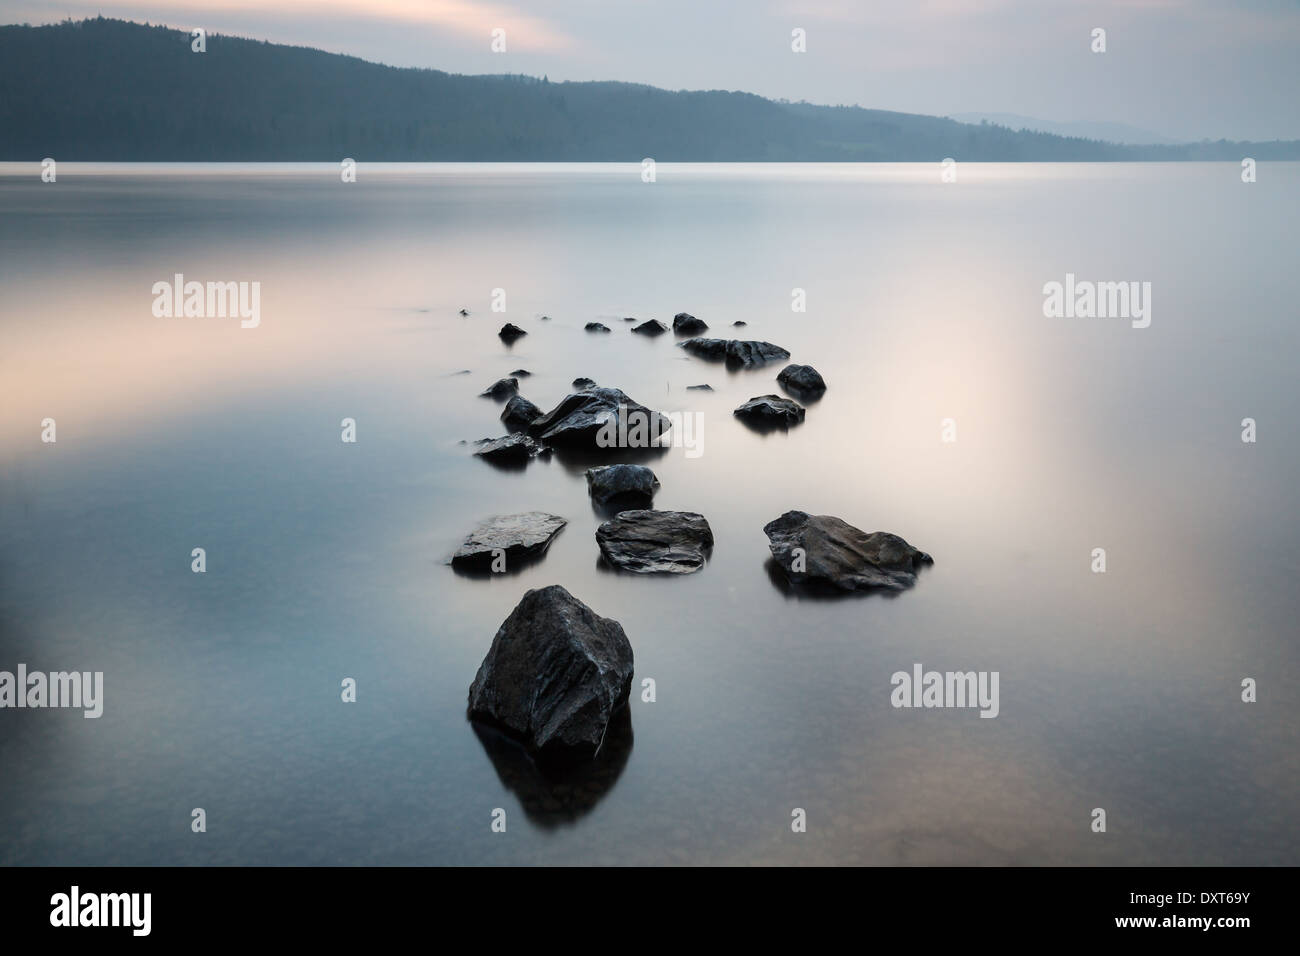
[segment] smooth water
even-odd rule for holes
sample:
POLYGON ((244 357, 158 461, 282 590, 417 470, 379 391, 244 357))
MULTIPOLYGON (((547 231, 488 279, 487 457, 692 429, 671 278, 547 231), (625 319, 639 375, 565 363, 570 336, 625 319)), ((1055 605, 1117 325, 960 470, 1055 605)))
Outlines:
POLYGON ((937 166, 660 166, 653 185, 633 166, 367 166, 347 185, 333 166, 59 166, 57 183, 41 183, 37 164, 0 166, 0 669, 104 671, 104 716, 65 710, 0 710, 0 862, 10 864, 864 863, 875 864, 1300 864, 1300 649, 1296 648, 1300 547, 1295 230, 1300 164, 1265 164, 1249 186, 1233 164, 961 166, 957 183, 941 184, 937 166), (600 566, 582 464, 556 459, 505 472, 472 457, 466 441, 503 434, 499 404, 476 393, 522 365, 522 395, 549 409, 584 375, 660 410, 700 412, 704 426, 698 458, 672 447, 650 460, 662 483, 655 507, 703 512, 718 543, 700 574, 662 578, 615 573, 600 566), (466 722, 466 690, 496 630, 526 589, 555 583, 624 626, 636 653, 631 746, 591 778, 541 782, 466 722), (839 516, 863 529, 895 531, 936 558, 910 592, 823 599, 793 594, 771 570, 763 525, 790 508, 839 516), (730 414, 745 398, 777 391, 776 367, 733 373, 629 332, 623 316, 666 321, 683 309, 705 319, 716 336, 771 340, 823 372, 830 390, 789 433, 754 434, 730 414), (460 576, 445 562, 479 518, 535 509, 569 519, 544 560, 497 577, 460 576), (1000 713, 892 708, 890 676, 913 667, 1000 672, 1000 713), (1066 276, 1153 284, 1150 328, 1119 319, 1045 319, 1042 286, 1066 276), (261 283, 260 326, 244 330, 236 318, 154 318, 152 285, 173 277, 261 283), (510 348, 495 333, 506 320, 530 333, 510 348), (807 810, 808 832, 791 832, 792 808, 807 810), (206 548, 207 573, 191 573, 193 548, 206 548), (1258 681, 1258 702, 1242 703, 1242 679, 1258 681), (207 833, 190 832, 194 807, 207 811, 207 833), (1093 808, 1107 810, 1107 833, 1091 832, 1093 808), (356 419, 357 443, 341 442, 342 419, 356 419), (1107 573, 1092 573, 1093 548, 1106 548, 1107 573), (1258 421, 1258 442, 1240 440, 1245 417, 1258 421), (507 833, 491 832, 493 808, 506 809, 507 833), (340 701, 345 677, 357 680, 357 703, 340 701), (44 418, 57 421, 57 443, 41 442, 44 418), (640 701, 642 678, 656 681, 657 701, 640 701), (792 312, 792 289, 806 290, 807 312, 792 312), (491 312, 493 289, 505 289, 507 312, 491 312))

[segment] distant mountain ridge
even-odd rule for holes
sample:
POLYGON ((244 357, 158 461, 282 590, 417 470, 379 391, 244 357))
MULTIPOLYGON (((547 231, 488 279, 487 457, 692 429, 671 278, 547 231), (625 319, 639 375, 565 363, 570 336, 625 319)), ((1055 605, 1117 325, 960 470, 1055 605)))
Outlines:
POLYGON ((787 103, 740 92, 667 90, 618 82, 549 82, 529 77, 467 76, 432 70, 388 67, 337 53, 209 34, 205 53, 193 53, 188 33, 165 27, 99 18, 39 27, 0 26, 0 160, 137 161, 375 161, 641 161, 903 161, 1080 161, 1300 159, 1300 141, 1133 146, 882 110, 787 103))

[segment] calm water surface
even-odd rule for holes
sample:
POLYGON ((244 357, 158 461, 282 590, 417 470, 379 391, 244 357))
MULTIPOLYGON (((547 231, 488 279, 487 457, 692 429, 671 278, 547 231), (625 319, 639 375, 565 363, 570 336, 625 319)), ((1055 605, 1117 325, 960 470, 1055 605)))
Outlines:
POLYGON ((638 166, 362 166, 357 184, 340 184, 336 167, 60 166, 57 184, 41 184, 37 165, 0 168, 0 669, 104 671, 105 712, 0 711, 0 864, 857 863, 1300 864, 1300 652, 1296 641, 1300 547, 1295 231, 1300 165, 1267 163, 1249 187, 1232 164, 961 166, 958 184, 939 184, 937 166, 665 166, 645 185, 638 166), (659 699, 631 704, 631 735, 612 766, 578 781, 540 782, 465 721, 466 691, 495 631, 526 589, 555 583, 622 624, 659 699), (669 448, 650 462, 663 483, 655 506, 704 513, 718 542, 703 572, 669 579, 616 574, 599 567, 582 463, 555 459, 507 473, 472 457, 463 442, 502 434, 498 404, 476 393, 519 366, 533 371, 521 393, 548 409, 585 375, 655 408, 703 415, 702 455, 669 448), (770 571, 763 525, 790 508, 837 515, 862 528, 896 531, 937 559, 907 594, 822 600, 791 594, 770 571), (668 321, 685 309, 718 333, 773 341, 822 372, 831 388, 789 434, 755 435, 730 415, 740 401, 776 390, 776 367, 733 373, 629 332, 622 316, 668 321), (445 562, 478 519, 533 509, 569 519, 544 560, 504 576, 462 577, 445 562), (920 662, 928 669, 999 671, 1001 714, 891 708, 890 675, 920 662), (1152 323, 1043 317, 1042 285, 1065 277, 1152 282, 1152 323), (190 279, 261 282, 261 321, 154 318, 151 286, 180 272, 190 279), (494 333, 508 319, 530 333, 509 348, 494 333), (1259 680, 1259 702, 1240 702, 1242 678, 1259 680), (1089 831, 1092 808, 1108 810, 1108 833, 1089 831), (791 808, 807 809, 808 833, 791 833, 791 808), (1259 442, 1240 442, 1242 418, 1258 420, 1259 442), (193 807, 207 810, 208 833, 190 833, 193 807), (190 573, 192 548, 207 549, 207 573, 190 573), (340 442, 341 419, 357 420, 357 444, 340 442), (357 679, 357 703, 340 702, 342 678, 357 679), (1107 549, 1108 573, 1090 572, 1095 547, 1107 549), (57 420, 57 444, 39 441, 45 417, 57 420), (806 289, 807 313, 791 312, 791 289, 806 289), (490 832, 495 807, 507 810, 507 834, 490 832), (490 312, 493 289, 506 290, 506 315, 490 312))

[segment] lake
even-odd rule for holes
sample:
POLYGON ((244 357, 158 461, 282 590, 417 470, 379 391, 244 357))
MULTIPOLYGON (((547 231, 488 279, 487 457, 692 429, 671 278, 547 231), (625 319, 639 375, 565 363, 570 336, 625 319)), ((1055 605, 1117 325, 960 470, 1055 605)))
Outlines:
POLYGON ((660 165, 648 184, 639 165, 365 165, 345 184, 336 165, 59 165, 57 183, 42 183, 39 164, 0 164, 0 669, 103 671, 103 716, 67 709, 0 710, 0 864, 1300 864, 1300 641, 1300 542, 1295 229, 1300 163, 1261 164, 1258 183, 1242 184, 1237 164, 961 165, 949 184, 936 165, 660 165), (526 590, 557 583, 626 630, 636 655, 629 735, 600 773, 544 780, 466 720, 466 691, 496 631, 526 590), (696 416, 698 449, 667 448, 647 460, 662 482, 654 507, 703 513, 717 540, 707 566, 691 576, 617 573, 600 563, 583 462, 555 457, 504 471, 472 456, 474 440, 502 435, 501 404, 477 393, 522 366, 521 394, 548 410, 584 375, 655 409, 696 416), (905 592, 822 597, 792 590, 771 563, 763 525, 792 508, 900 535, 935 558, 905 592), (731 415, 745 399, 779 391, 776 365, 732 372, 630 331, 624 316, 667 322, 683 310, 707 321, 711 335, 772 341, 823 373, 829 390, 789 432, 754 433, 731 415), (536 509, 568 519, 544 559, 499 575, 461 575, 447 559, 481 518, 536 509), (893 707, 891 674, 926 669, 999 673, 999 712, 893 707), (1046 317, 1044 284, 1066 280, 1149 283, 1149 326, 1121 317, 1046 317), (155 316, 153 284, 185 280, 259 283, 259 319, 155 316), (529 333, 509 347, 495 333, 508 320, 529 333), (191 832, 192 809, 206 811, 206 833, 191 832))

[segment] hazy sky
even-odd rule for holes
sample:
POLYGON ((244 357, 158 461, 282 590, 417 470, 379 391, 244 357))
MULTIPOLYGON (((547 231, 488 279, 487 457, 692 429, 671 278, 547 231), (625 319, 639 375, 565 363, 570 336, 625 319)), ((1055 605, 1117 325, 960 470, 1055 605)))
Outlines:
POLYGON ((553 80, 618 79, 677 89, 730 89, 821 103, 842 103, 938 115, 1002 111, 1055 121, 1120 121, 1175 138, 1300 139, 1300 2, 1293 0, 799 0, 282 0, 176 0, 166 3, 102 0, 0 0, 0 21, 42 23, 97 14, 312 46, 396 65, 432 67, 453 72, 546 74, 553 80), (1089 51, 1094 27, 1107 30, 1107 53, 1089 51), (506 29, 507 53, 490 52, 491 30, 506 29), (806 30, 807 53, 791 52, 791 30, 806 30))

